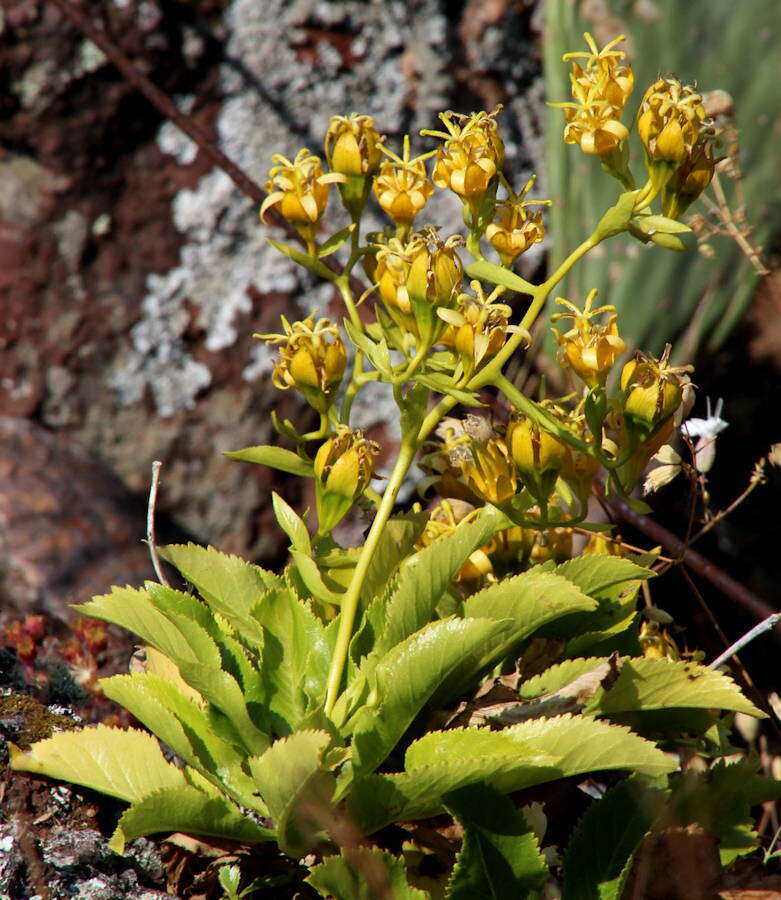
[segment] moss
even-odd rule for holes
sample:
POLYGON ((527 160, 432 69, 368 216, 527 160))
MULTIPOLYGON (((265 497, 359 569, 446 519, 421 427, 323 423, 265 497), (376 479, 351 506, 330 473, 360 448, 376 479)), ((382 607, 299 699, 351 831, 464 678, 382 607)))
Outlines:
POLYGON ((0 696, 0 740, 9 740, 23 749, 28 749, 32 743, 50 737, 53 732, 71 729, 77 724, 66 715, 54 713, 32 697, 17 693, 0 696))

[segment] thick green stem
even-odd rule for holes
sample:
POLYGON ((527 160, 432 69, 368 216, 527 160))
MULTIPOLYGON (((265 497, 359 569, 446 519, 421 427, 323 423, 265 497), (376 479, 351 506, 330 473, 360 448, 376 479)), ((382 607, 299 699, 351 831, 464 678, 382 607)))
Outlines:
POLYGON ((349 587, 342 600, 339 630, 329 672, 325 705, 326 716, 330 714, 339 694, 363 585, 371 562, 385 526, 393 510, 398 493, 417 450, 417 443, 413 437, 408 435, 402 441, 394 468, 360 555, 349 587))

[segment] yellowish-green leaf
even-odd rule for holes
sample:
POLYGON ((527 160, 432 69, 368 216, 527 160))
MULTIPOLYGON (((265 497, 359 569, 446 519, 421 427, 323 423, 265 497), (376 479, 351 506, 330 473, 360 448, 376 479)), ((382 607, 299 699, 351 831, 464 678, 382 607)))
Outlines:
POLYGON ((673 661, 664 659, 632 658, 624 660, 618 679, 608 690, 600 688, 585 708, 584 713, 604 715, 642 710, 660 710, 674 708, 724 709, 763 718, 767 716, 747 699, 728 675, 690 661, 673 661))
POLYGON ((113 728, 103 725, 98 725, 78 731, 61 732, 35 744, 26 752, 11 748, 11 767, 18 771, 26 771, 76 783, 132 803, 160 789, 183 786, 186 782, 182 771, 165 760, 155 737, 142 730, 113 728))
POLYGON ((305 854, 317 840, 317 835, 325 828, 334 785, 333 776, 322 765, 323 754, 333 739, 325 731, 299 731, 277 741, 261 756, 249 759, 249 767, 260 794, 267 806, 276 826, 278 842, 283 851, 298 858, 305 854))
POLYGON ((188 784, 161 789, 133 804, 123 815, 109 843, 109 847, 117 853, 123 853, 126 843, 137 837, 163 832, 183 832, 187 834, 212 837, 250 843, 274 840, 275 836, 273 831, 256 824, 250 819, 242 815, 238 807, 227 799, 215 793, 208 794, 188 784))
POLYGON ((263 465, 300 477, 313 477, 313 471, 312 462, 287 449, 268 445, 258 445, 235 451, 224 451, 223 455, 233 460, 263 465))
POLYGON ((403 860, 377 848, 355 847, 350 850, 348 855, 333 855, 314 868, 307 880, 322 896, 342 900, 377 900, 382 897, 391 900, 425 900, 430 897, 429 892, 409 886, 403 860))

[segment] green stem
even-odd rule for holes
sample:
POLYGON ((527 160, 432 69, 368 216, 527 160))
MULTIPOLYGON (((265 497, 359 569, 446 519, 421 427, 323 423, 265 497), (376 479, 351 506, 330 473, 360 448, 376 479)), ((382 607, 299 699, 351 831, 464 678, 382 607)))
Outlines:
POLYGON ((417 451, 417 441, 408 434, 402 441, 394 468, 360 555, 349 587, 342 600, 339 630, 329 672, 325 705, 325 714, 330 715, 340 691, 350 642, 359 605, 362 588, 372 560, 385 526, 393 510, 398 492, 417 451))

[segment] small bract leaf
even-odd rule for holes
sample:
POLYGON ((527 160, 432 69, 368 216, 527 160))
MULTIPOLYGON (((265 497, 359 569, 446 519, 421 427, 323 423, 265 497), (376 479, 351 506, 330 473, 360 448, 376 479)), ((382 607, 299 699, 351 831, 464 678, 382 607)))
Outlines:
POLYGON ((265 445, 258 445, 235 451, 224 451, 223 455, 231 459, 263 465, 301 477, 313 477, 313 471, 312 462, 287 449, 265 445))

